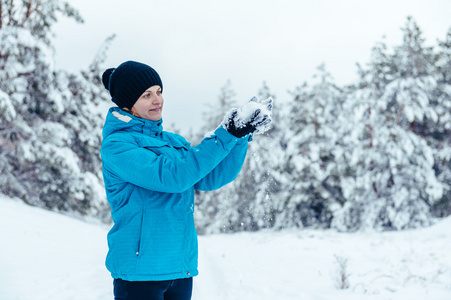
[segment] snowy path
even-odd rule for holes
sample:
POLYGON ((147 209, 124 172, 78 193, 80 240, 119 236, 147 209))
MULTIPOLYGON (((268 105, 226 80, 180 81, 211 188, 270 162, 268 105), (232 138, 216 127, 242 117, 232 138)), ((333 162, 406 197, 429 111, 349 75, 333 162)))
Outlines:
MULTIPOLYGON (((405 232, 340 234, 330 231, 294 230, 279 232, 266 232, 203 236, 199 238, 199 276, 195 277, 193 300, 277 299, 330 300, 390 300, 408 299, 413 300, 451 300, 451 217, 430 228, 405 232), (340 274, 335 257, 348 258, 349 289, 341 290, 336 288, 337 278, 340 274)), ((9 199, 0 198, 0 300, 41 300, 56 299, 60 300, 91 299, 101 300, 112 299, 112 281, 104 266, 107 228, 83 222, 54 213, 31 207, 9 199)))

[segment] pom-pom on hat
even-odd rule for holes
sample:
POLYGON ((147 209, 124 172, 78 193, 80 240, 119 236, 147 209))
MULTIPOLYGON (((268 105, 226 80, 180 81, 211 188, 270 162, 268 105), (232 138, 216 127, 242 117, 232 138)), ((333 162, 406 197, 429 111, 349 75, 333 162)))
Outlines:
POLYGON ((128 61, 123 63, 116 68, 107 69, 102 76, 102 81, 106 89, 109 90, 112 100, 118 107, 131 109, 140 96, 150 87, 158 84, 163 92, 163 87, 161 79, 158 73, 150 66, 138 62, 128 61))

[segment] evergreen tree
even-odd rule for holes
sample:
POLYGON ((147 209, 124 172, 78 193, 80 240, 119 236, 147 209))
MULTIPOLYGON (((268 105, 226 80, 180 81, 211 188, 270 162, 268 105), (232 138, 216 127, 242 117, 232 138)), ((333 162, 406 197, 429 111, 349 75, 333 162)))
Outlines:
MULTIPOLYGON (((271 128, 261 136, 257 136, 249 146, 250 155, 246 158, 246 164, 243 170, 243 178, 247 175, 252 174, 254 181, 252 189, 239 188, 237 192, 240 191, 245 192, 242 199, 247 199, 249 203, 246 206, 249 213, 249 219, 246 223, 253 229, 270 228, 274 226, 277 213, 274 206, 275 202, 279 199, 282 192, 283 176, 281 167, 284 160, 284 152, 286 145, 283 134, 285 129, 282 108, 275 95, 271 91, 265 81, 258 92, 258 98, 263 99, 273 98, 274 106, 272 112, 272 119, 271 128)), ((245 220, 241 220, 240 224, 245 224, 245 220)))
POLYGON ((272 98, 274 102, 273 115, 272 117, 273 121, 270 129, 262 135, 257 135, 249 145, 248 153, 242 169, 239 176, 230 186, 227 190, 227 195, 230 205, 225 211, 223 218, 227 220, 227 225, 224 229, 229 231, 258 230, 264 228, 270 228, 274 226, 275 219, 274 202, 281 190, 281 185, 278 181, 281 177, 279 167, 283 158, 283 151, 279 142, 282 132, 279 123, 280 113, 277 106, 276 97, 270 90, 265 81, 258 93, 258 98, 263 99, 272 98))
POLYGON ((423 137, 427 120, 436 121, 437 115, 432 104, 437 85, 433 77, 434 71, 434 56, 430 47, 425 47, 421 32, 413 20, 409 17, 404 32, 404 43, 395 49, 393 54, 387 54, 383 45, 374 48, 370 70, 361 72, 361 81, 357 90, 347 97, 347 116, 355 114, 353 125, 346 135, 351 137, 341 161, 341 168, 346 169, 343 188, 347 200, 342 209, 336 211, 333 226, 342 230, 354 230, 362 228, 401 229, 427 225, 431 223, 430 207, 442 196, 442 185, 435 176, 433 168, 434 163, 433 150, 423 137))
POLYGON ((451 29, 450 27, 444 40, 439 42, 439 50, 437 56, 437 67, 436 78, 438 87, 437 88, 433 104, 435 110, 438 116, 437 122, 430 124, 429 140, 436 150, 434 154, 435 161, 434 168, 438 178, 444 187, 443 197, 433 206, 433 215, 440 217, 451 215, 451 124, 451 35, 451 29))
POLYGON ((30 204, 54 210, 74 212, 81 215, 89 215, 105 218, 107 209, 101 177, 100 154, 102 117, 97 106, 106 101, 98 75, 100 70, 99 65, 104 58, 104 53, 97 57, 88 70, 78 74, 72 74, 54 69, 51 26, 62 16, 73 18, 78 22, 83 21, 78 12, 67 3, 59 1, 2 1, 0 7, 1 14, 0 31, 0 104, 1 123, 0 132, 2 193, 20 198, 30 204))
POLYGON ((284 168, 287 172, 286 186, 283 187, 285 194, 277 209, 280 214, 276 218, 277 227, 297 226, 304 227, 328 227, 332 218, 332 209, 337 201, 342 201, 341 193, 335 160, 334 148, 337 142, 337 117, 340 110, 343 95, 341 89, 335 85, 330 74, 325 69, 324 65, 318 67, 317 82, 311 87, 306 84, 298 87, 293 94, 293 100, 290 113, 288 117, 290 121, 286 164, 284 168))
POLYGON ((435 123, 438 117, 433 105, 434 97, 434 92, 437 87, 437 83, 434 77, 435 69, 435 56, 433 52, 433 48, 425 46, 425 40, 419 27, 413 19, 409 17, 403 30, 404 34, 404 41, 402 45, 395 48, 395 54, 390 56, 394 79, 389 83, 385 89, 385 93, 382 97, 387 98, 383 101, 388 105, 387 110, 391 111, 393 115, 396 115, 396 122, 403 127, 423 136, 427 133, 426 131, 427 119, 435 123))
MULTIPOLYGON (((196 223, 199 233, 211 232, 216 231, 212 228, 217 228, 224 225, 218 216, 221 211, 228 209, 229 199, 224 195, 229 194, 225 191, 230 187, 226 186, 218 190, 205 192, 196 191, 196 206, 195 217, 196 223)), ((221 87, 220 92, 216 101, 207 104, 207 110, 203 113, 205 122, 197 136, 197 140, 200 142, 204 136, 213 132, 223 120, 225 114, 236 105, 235 93, 232 87, 232 82, 229 80, 221 87)))
MULTIPOLYGON (((204 232, 233 232, 245 230, 255 230, 272 227, 274 223, 273 201, 272 197, 281 190, 277 181, 277 169, 281 156, 281 147, 276 137, 282 132, 277 126, 271 128, 265 135, 256 137, 249 145, 248 154, 240 173, 235 181, 219 190, 205 193, 200 193, 198 199, 198 224, 204 232)), ((220 111, 225 107, 229 107, 235 103, 233 98, 235 94, 231 91, 229 83, 221 91, 219 98, 220 111)), ((258 94, 259 98, 266 99, 270 97, 275 98, 271 93, 269 87, 264 83, 258 94)), ((273 115, 277 118, 278 112, 273 115)))

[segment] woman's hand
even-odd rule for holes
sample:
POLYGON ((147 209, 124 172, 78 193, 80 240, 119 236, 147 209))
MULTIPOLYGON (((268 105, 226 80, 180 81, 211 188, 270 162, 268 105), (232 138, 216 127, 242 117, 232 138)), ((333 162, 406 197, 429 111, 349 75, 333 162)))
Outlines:
POLYGON ((269 129, 269 125, 271 121, 273 102, 272 98, 269 98, 261 102, 257 97, 253 97, 249 102, 240 109, 233 109, 227 113, 222 123, 227 131, 236 137, 240 138, 252 133, 263 133, 269 129))

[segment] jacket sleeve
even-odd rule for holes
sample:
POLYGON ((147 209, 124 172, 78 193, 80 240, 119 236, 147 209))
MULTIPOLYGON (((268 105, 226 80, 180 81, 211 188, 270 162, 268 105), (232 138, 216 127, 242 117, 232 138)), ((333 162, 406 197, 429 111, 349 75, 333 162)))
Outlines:
POLYGON ((189 149, 185 157, 170 157, 163 155, 158 155, 149 149, 143 148, 129 141, 124 140, 119 137, 109 136, 102 144, 101 152, 104 171, 108 172, 122 180, 152 191, 172 193, 180 193, 192 187, 214 169, 229 153, 234 147, 239 140, 231 135, 224 128, 219 127, 211 137, 205 139, 197 146, 189 149))
POLYGON ((247 153, 248 145, 248 141, 251 140, 251 136, 246 138, 241 138, 227 156, 209 173, 197 183, 196 182, 195 188, 196 190, 205 191, 209 191, 218 189, 227 184, 235 180, 241 170, 243 164, 247 153))

